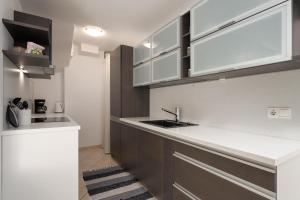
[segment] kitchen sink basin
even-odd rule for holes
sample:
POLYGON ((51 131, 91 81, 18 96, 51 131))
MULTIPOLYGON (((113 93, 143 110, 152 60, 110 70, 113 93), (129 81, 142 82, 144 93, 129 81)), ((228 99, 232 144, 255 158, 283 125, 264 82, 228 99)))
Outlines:
POLYGON ((197 126, 197 124, 195 124, 184 122, 169 120, 153 120, 149 121, 141 121, 139 122, 143 123, 159 127, 166 128, 173 128, 184 127, 193 126, 197 126))

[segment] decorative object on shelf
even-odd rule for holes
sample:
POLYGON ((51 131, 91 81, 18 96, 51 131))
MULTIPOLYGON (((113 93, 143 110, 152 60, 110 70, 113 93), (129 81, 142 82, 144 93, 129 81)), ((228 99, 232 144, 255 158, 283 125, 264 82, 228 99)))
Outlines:
POLYGON ((18 118, 16 112, 17 114, 16 108, 11 101, 10 101, 7 107, 6 118, 7 122, 12 126, 16 128, 19 127, 19 123, 18 118))
POLYGON ((26 53, 30 54, 39 55, 43 55, 43 51, 46 49, 44 47, 33 42, 27 42, 27 46, 26 53))
POLYGON ((17 53, 24 54, 26 50, 25 48, 18 46, 14 46, 16 47, 12 48, 12 51, 17 53))

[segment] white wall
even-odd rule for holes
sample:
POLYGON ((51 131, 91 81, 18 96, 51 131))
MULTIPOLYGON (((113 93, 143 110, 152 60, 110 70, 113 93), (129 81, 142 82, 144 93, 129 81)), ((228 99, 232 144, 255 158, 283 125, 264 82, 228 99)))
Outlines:
POLYGON ((208 82, 162 88, 155 89, 151 89, 150 98, 150 110, 151 116, 164 117, 170 117, 170 115, 164 113, 159 109, 162 107, 173 109, 177 106, 183 108, 183 120, 195 122, 205 125, 210 125, 225 128, 245 131, 257 134, 262 134, 300 140, 300 70, 292 71, 252 76, 226 80, 227 81, 220 81, 208 82), (267 107, 292 107, 293 120, 276 120, 267 118, 267 107))
MULTIPOLYGON (((1 104, 0 108, 1 116, 0 126, 6 128, 7 124, 5 118, 6 107, 9 100, 14 97, 19 96, 25 99, 30 99, 32 95, 30 88, 31 88, 31 84, 30 80, 11 63, 6 57, 2 55, 2 50, 0 56, 0 67, 1 89, 1 104)), ((22 10, 19 0, 1 0, 0 9, 0 17, 3 18, 13 19, 13 10, 23 11, 22 10)), ((1 49, 8 49, 13 47, 13 41, 6 29, 1 22, 0 24, 0 39, 1 49)))
POLYGON ((76 120, 81 126, 80 135, 80 147, 87 146, 99 145, 103 143, 105 128, 105 67, 104 54, 102 51, 99 56, 80 55, 77 51, 70 61, 70 65, 65 68, 65 93, 66 113, 76 120))
POLYGON ((104 149, 105 153, 110 153, 110 114, 110 54, 107 53, 105 56, 105 100, 105 126, 104 143, 103 141, 104 149))
POLYGON ((34 79, 32 80, 33 84, 33 99, 46 99, 46 103, 47 109, 48 107, 47 113, 54 113, 55 111, 55 103, 58 102, 62 102, 64 105, 64 71, 61 70, 59 71, 56 70, 55 75, 51 76, 51 80, 43 79, 34 79))

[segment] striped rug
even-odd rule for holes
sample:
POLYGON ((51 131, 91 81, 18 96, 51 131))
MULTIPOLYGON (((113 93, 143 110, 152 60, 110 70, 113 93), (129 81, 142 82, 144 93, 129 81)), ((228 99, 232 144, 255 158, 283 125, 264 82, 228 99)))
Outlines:
POLYGON ((107 168, 104 169, 85 172, 83 174, 83 178, 86 184, 88 192, 92 200, 156 200, 137 180, 136 178, 119 166, 107 168))

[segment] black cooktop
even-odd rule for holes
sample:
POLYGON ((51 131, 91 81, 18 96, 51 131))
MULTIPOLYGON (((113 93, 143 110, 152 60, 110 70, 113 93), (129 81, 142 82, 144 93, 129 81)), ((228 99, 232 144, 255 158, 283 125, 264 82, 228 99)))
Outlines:
POLYGON ((43 118, 32 118, 31 121, 33 123, 43 123, 58 122, 69 122, 70 120, 66 117, 48 117, 50 118, 45 117, 43 118))

